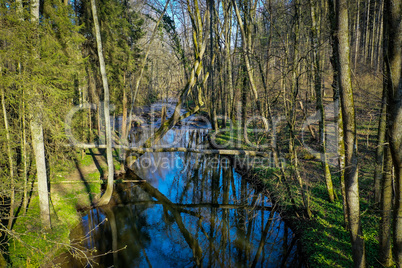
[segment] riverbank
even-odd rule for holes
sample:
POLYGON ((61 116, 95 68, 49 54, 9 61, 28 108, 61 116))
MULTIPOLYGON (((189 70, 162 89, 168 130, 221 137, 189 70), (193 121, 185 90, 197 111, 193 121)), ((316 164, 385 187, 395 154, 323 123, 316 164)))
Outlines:
MULTIPOLYGON (((84 154, 77 152, 68 162, 62 163, 50 178, 50 204, 51 220, 52 230, 43 230, 41 226, 39 210, 39 202, 35 183, 32 185, 33 189, 28 208, 26 214, 21 213, 16 220, 13 229, 14 235, 9 244, 8 253, 9 251, 8 260, 12 267, 41 267, 45 264, 50 267, 54 265, 53 261, 54 257, 62 253, 73 249, 74 245, 70 240, 70 230, 80 223, 80 211, 93 205, 101 192, 102 179, 107 172, 107 165, 103 151, 96 149, 89 149, 84 154)), ((120 164, 115 160, 115 170, 119 170, 120 164)))
MULTIPOLYGON (((284 177, 280 169, 267 165, 248 165, 247 170, 248 176, 259 185, 267 190, 271 199, 277 204, 281 217, 289 224, 299 237, 303 254, 306 259, 308 267, 353 267, 351 243, 349 233, 344 225, 342 198, 340 188, 340 180, 335 167, 331 168, 335 190, 338 198, 334 203, 329 203, 321 162, 317 160, 305 149, 299 149, 299 170, 304 181, 308 188, 310 196, 310 208, 313 215, 310 219, 304 217, 300 188, 297 181, 291 179, 288 175, 284 177)), ((378 234, 379 218, 377 209, 372 204, 372 177, 374 164, 372 159, 366 154, 365 159, 361 159, 360 173, 359 177, 360 183, 362 225, 366 248, 367 260, 370 267, 381 267, 376 258, 378 250, 378 234)), ((216 138, 217 144, 225 144, 233 138, 233 144, 242 144, 242 148, 236 149, 249 149, 241 135, 238 135, 237 129, 233 129, 232 138, 228 132, 219 132, 216 138)), ((367 133, 360 133, 359 137, 365 141, 367 133)), ((287 162, 286 153, 282 153, 282 161, 287 162)), ((372 147, 367 146, 366 151, 373 151, 372 147)), ((360 132, 368 129, 360 127, 360 132)))
MULTIPOLYGON (((26 213, 18 212, 10 237, 10 241, 4 251, 8 253, 5 257, 6 261, 13 267, 50 267, 61 260, 54 258, 64 252, 71 251, 79 252, 76 247, 81 241, 70 241, 70 231, 80 223, 81 219, 80 211, 93 206, 101 194, 101 187, 106 179, 107 173, 106 153, 104 149, 94 148, 72 152, 62 160, 58 161, 56 165, 50 167, 49 178, 51 230, 43 230, 40 219, 39 202, 36 181, 32 176, 31 194, 26 213)), ((146 107, 139 108, 137 112, 149 124, 159 115, 157 106, 153 109, 146 107)), ((113 150, 115 178, 122 174, 117 150, 113 150)))

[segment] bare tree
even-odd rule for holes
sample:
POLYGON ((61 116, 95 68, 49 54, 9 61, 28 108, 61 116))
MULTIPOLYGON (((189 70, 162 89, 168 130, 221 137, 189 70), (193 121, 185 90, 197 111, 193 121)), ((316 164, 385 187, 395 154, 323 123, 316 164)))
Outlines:
POLYGON ((328 162, 326 151, 326 137, 325 116, 325 112, 323 102, 323 97, 321 85, 322 84, 319 51, 318 49, 319 43, 320 28, 317 24, 317 16, 316 5, 317 1, 314 2, 310 0, 311 27, 311 40, 313 56, 314 83, 316 98, 316 109, 319 113, 320 117, 319 124, 319 140, 321 144, 321 150, 322 154, 321 158, 324 171, 324 175, 329 198, 330 202, 334 202, 334 191, 333 184, 328 162))
POLYGON ((97 10, 95 0, 91 0, 91 4, 95 28, 97 47, 100 67, 104 92, 104 115, 105 119, 106 139, 106 150, 107 156, 108 172, 107 187, 105 192, 98 202, 99 207, 100 206, 108 204, 111 198, 113 192, 114 180, 114 168, 112 150, 112 137, 110 120, 109 103, 109 89, 104 58, 103 56, 102 43, 100 32, 99 22, 97 14, 97 10))
POLYGON ((344 131, 345 153, 345 181, 347 208, 351 238, 354 267, 366 267, 366 258, 364 240, 362 236, 360 213, 359 186, 358 179, 357 139, 356 130, 355 110, 351 77, 350 56, 350 51, 348 13, 348 0, 336 0, 338 40, 339 41, 338 52, 338 62, 339 70, 338 77, 340 93, 344 131))

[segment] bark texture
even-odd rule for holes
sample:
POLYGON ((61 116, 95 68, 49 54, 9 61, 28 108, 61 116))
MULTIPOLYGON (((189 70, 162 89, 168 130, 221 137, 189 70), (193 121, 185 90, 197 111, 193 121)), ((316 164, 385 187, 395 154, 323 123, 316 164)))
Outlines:
POLYGON ((339 0, 336 2, 337 18, 338 39, 339 43, 338 50, 339 63, 338 61, 339 71, 338 77, 342 110, 342 115, 344 130, 345 156, 345 184, 347 207, 347 212, 349 220, 349 226, 351 239, 354 267, 366 267, 366 262, 365 245, 362 235, 360 215, 360 204, 359 195, 357 145, 355 110, 351 77, 350 58, 350 51, 348 13, 348 0, 339 0))
POLYGON ((394 226, 394 255, 397 267, 402 267, 402 199, 401 195, 402 191, 402 25, 401 21, 402 13, 402 2, 399 0, 385 0, 384 5, 384 14, 388 14, 384 18, 384 45, 385 81, 388 93, 387 120, 388 135, 393 163, 395 170, 395 193, 394 226))

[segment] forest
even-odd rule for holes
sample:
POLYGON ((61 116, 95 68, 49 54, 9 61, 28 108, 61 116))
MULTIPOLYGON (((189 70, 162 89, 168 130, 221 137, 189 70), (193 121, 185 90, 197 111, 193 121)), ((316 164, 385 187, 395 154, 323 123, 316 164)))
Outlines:
MULTIPOLYGON (((135 244, 145 263, 127 266, 118 261, 126 249, 115 237, 120 215, 129 216, 115 210, 135 194, 143 198, 132 206, 138 208, 146 199, 147 207, 163 205, 163 211, 159 211, 171 233, 173 221, 191 256, 192 266, 257 267, 295 267, 290 258, 296 243, 300 267, 402 267, 402 0, 121 0, 0 0, 0 147, 3 152, 0 156, 0 267, 109 267, 100 258, 110 254, 113 267, 159 266, 148 248, 151 242, 135 244), (187 159, 191 170, 181 180, 187 180, 180 199, 154 184, 141 159, 151 156, 154 160, 169 153, 187 159), (295 239, 287 242, 288 229, 284 231, 284 242, 279 261, 264 262, 274 213, 283 220, 295 239), (103 252, 84 245, 87 238, 100 231, 110 227, 111 248, 103 252), (199 161, 212 161, 211 157, 230 157, 234 170, 219 165, 219 171, 200 171, 199 161), (161 145, 182 130, 189 132, 179 147, 161 145), (85 234, 73 228, 92 217, 102 219, 85 234), (233 254, 223 240, 231 236, 229 218, 237 228, 233 254), (247 246, 238 237, 252 241, 252 231, 260 240, 247 246), (63 265, 63 257, 68 255, 79 264, 63 265), (189 216, 200 218, 197 227, 190 226, 189 216), (184 202, 191 186, 194 190, 192 202, 184 202), (252 220, 251 213, 261 216, 261 226, 252 220), (243 197, 238 203, 230 201, 230 194, 243 197), (262 205, 267 197, 272 206, 269 210, 262 205), (142 142, 133 146, 140 133, 142 142), (208 227, 200 221, 209 218, 208 227), (264 225, 266 210, 271 211, 264 225), (250 207, 257 208, 258 212, 250 212, 250 207), (200 131, 205 122, 207 131, 200 131), (205 245, 199 235, 205 236, 205 245)), ((134 220, 136 236, 140 237, 143 220, 140 216, 134 220)), ((169 176, 161 175, 163 181, 169 176)))

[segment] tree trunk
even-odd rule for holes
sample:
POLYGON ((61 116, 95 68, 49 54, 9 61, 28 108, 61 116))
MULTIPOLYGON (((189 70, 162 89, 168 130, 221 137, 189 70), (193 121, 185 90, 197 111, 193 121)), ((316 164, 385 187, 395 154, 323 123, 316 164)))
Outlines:
MULTIPOLYGON (((290 95, 289 99, 285 99, 284 101, 289 103, 287 107, 286 115, 289 128, 289 150, 291 161, 291 172, 293 177, 298 181, 302 197, 303 204, 306 216, 311 219, 312 213, 309 206, 309 197, 307 189, 307 186, 304 182, 299 172, 298 167, 298 157, 296 149, 296 112, 297 98, 299 90, 299 40, 300 12, 300 8, 299 6, 300 2, 296 0, 294 4, 294 13, 295 11, 294 20, 295 18, 294 29, 293 58, 291 74, 292 74, 291 83, 290 95)), ((284 93, 284 99, 286 96, 284 93)))
POLYGON ((374 174, 374 180, 375 204, 379 204, 381 200, 381 183, 383 175, 384 153, 384 149, 386 130, 386 113, 387 97, 387 93, 385 83, 383 89, 383 94, 382 99, 381 110, 379 119, 378 136, 376 152, 376 162, 374 174))
POLYGON ((97 205, 101 206, 108 204, 111 198, 113 192, 114 176, 114 168, 112 152, 112 137, 110 120, 109 103, 109 90, 106 72, 106 68, 103 55, 102 44, 99 23, 97 13, 97 9, 95 4, 95 0, 91 0, 91 4, 92 10, 95 29, 96 38, 98 54, 101 74, 104 91, 104 116, 105 120, 106 142, 106 149, 108 169, 108 175, 106 191, 100 199, 97 205))
POLYGON ((360 0, 358 0, 357 11, 356 27, 355 32, 356 37, 355 40, 355 49, 354 62, 354 66, 355 70, 357 69, 358 55, 359 54, 358 51, 360 39, 361 32, 360 25, 360 0))
POLYGON ((342 108, 342 115, 344 130, 345 154, 345 181, 347 208, 348 214, 353 257, 354 267, 366 267, 366 260, 364 240, 362 234, 360 216, 359 183, 358 185, 357 144, 355 110, 351 77, 350 60, 349 28, 348 19, 348 0, 340 0, 336 1, 338 38, 339 44, 338 48, 339 64, 339 85, 342 108))
POLYGON ((42 120, 36 112, 32 117, 30 125, 32 140, 32 144, 34 151, 36 163, 38 183, 39 204, 42 223, 45 228, 51 228, 50 216, 49 197, 47 173, 43 133, 42 120))
POLYGON ((376 71, 377 73, 380 71, 380 67, 383 67, 383 64, 380 64, 381 61, 380 60, 382 57, 383 40, 384 40, 383 36, 384 24, 384 1, 382 1, 381 7, 382 13, 380 10, 380 22, 377 40, 378 42, 376 57, 376 64, 377 66, 376 71))
POLYGON ((341 189, 343 204, 344 224, 346 229, 349 228, 347 208, 346 193, 344 176, 345 166, 345 155, 344 134, 343 125, 341 104, 339 88, 339 68, 338 61, 339 63, 338 48, 339 45, 337 35, 337 24, 335 10, 335 6, 333 0, 328 0, 329 11, 330 29, 331 37, 332 55, 330 59, 333 70, 333 81, 332 86, 333 90, 334 110, 337 122, 336 134, 337 138, 337 146, 339 169, 339 174, 341 185, 341 189))
POLYGON ((39 23, 39 10, 40 0, 33 0, 31 1, 31 5, 30 9, 31 7, 32 22, 39 23))
POLYGON ((316 15, 315 8, 312 1, 310 1, 311 17, 312 24, 311 31, 311 39, 313 54, 314 78, 314 85, 316 96, 316 111, 320 113, 319 130, 319 141, 321 144, 321 160, 324 171, 324 175, 330 203, 334 201, 334 193, 333 184, 330 171, 326 153, 326 140, 325 117, 325 112, 323 104, 323 100, 321 84, 321 75, 320 62, 318 50, 319 42, 318 38, 319 36, 319 29, 317 26, 317 19, 316 15))
POLYGON ((244 133, 242 134, 246 135, 246 131, 247 131, 246 127, 247 113, 247 99, 248 93, 247 89, 248 83, 248 78, 246 74, 247 70, 245 65, 243 63, 242 69, 243 81, 241 95, 241 116, 242 114, 241 121, 241 126, 243 130, 244 133))
POLYGON ((214 80, 214 67, 216 58, 214 55, 214 33, 213 29, 214 25, 214 0, 210 0, 208 1, 210 17, 209 23, 210 29, 210 64, 209 68, 210 76, 209 74, 210 80, 210 89, 212 97, 211 96, 212 105, 211 116, 212 122, 212 126, 214 130, 218 130, 217 111, 217 90, 215 89, 214 80))
POLYGON ((22 143, 23 161, 23 176, 24 180, 23 193, 23 202, 22 206, 23 212, 23 216, 26 213, 28 205, 28 158, 27 147, 28 149, 26 134, 26 123, 25 110, 24 91, 23 93, 22 114, 22 125, 23 131, 22 140, 21 145, 22 143))
POLYGON ((363 61, 365 63, 367 63, 368 51, 369 38, 370 30, 369 25, 370 27, 370 0, 368 0, 367 7, 366 19, 365 32, 365 36, 363 52, 364 52, 363 61))
MULTIPOLYGON (((250 56, 249 56, 251 48, 250 40, 252 35, 247 33, 243 23, 243 19, 241 17, 237 4, 235 0, 231 0, 237 17, 238 24, 240 28, 242 39, 242 46, 245 66, 247 73, 248 78, 252 93, 253 93, 255 102, 256 102, 258 111, 261 116, 263 116, 261 105, 258 95, 257 88, 254 80, 251 63, 250 62, 250 56)), ((251 21, 248 22, 251 23, 251 21)), ((247 27, 250 28, 252 27, 247 27)))
MULTIPOLYGON (((4 122, 6 134, 7 146, 7 153, 9 165, 10 191, 10 207, 9 214, 8 229, 11 229, 14 217, 14 211, 15 195, 14 174, 14 170, 13 155, 11 145, 11 139, 7 113, 5 102, 4 90, 3 87, 0 88, 1 92, 1 96, 3 115, 4 122)), ((2 71, 0 66, 0 76, 2 71)))
MULTIPOLYGON (((41 112, 42 108, 42 104, 41 97, 38 93, 34 93, 33 97, 32 95, 31 112, 32 116, 30 124, 31 132, 32 144, 34 151, 35 156, 37 173, 38 183, 38 189, 40 212, 42 223, 45 228, 51 228, 50 210, 49 203, 49 198, 48 183, 46 162, 44 140, 43 135, 42 114, 41 112)), ((39 21, 39 0, 33 0, 31 3, 31 8, 32 22, 38 25, 39 21)), ((34 49, 38 46, 38 42, 35 43, 34 49)), ((40 36, 36 36, 37 40, 40 36)), ((35 57, 39 57, 36 54, 35 57)))
MULTIPOLYGON (((379 1, 375 1, 374 4, 374 11, 372 27, 371 40, 370 57, 370 67, 373 68, 374 54, 375 43, 376 39, 375 40, 376 32, 376 28, 377 30, 376 23, 376 13, 379 14, 379 12, 376 12, 377 8, 377 2, 379 1)), ((380 5, 380 9, 381 11, 381 7, 380 5)))
POLYGON ((233 122, 234 116, 233 110, 234 102, 234 96, 232 76, 232 72, 231 51, 231 31, 232 27, 230 26, 231 24, 231 3, 229 2, 223 1, 223 4, 225 12, 224 31, 225 29, 225 56, 226 72, 225 81, 226 81, 225 85, 227 85, 229 92, 229 98, 227 108, 228 116, 233 122))
POLYGON ((381 187, 382 195, 380 207, 381 213, 381 219, 379 233, 379 256, 381 265, 388 267, 392 266, 392 258, 391 243, 392 239, 391 235, 391 231, 392 221, 391 223, 392 215, 392 160, 390 151, 389 146, 385 146, 384 172, 381 178, 381 187))
MULTIPOLYGON (((278 148, 277 150, 276 135, 277 135, 276 130, 276 123, 274 118, 272 114, 271 107, 270 99, 266 93, 266 103, 266 104, 268 116, 268 122, 271 127, 270 137, 271 136, 270 144, 273 156, 275 166, 279 168, 278 148)), ((266 92, 268 91, 268 86, 266 82, 265 76, 262 68, 261 61, 259 63, 259 67, 261 78, 265 91, 266 92)))
POLYGON ((124 81, 123 90, 122 111, 122 115, 121 132, 121 136, 124 142, 127 138, 127 94, 126 90, 127 86, 126 79, 126 74, 125 72, 123 77, 124 81))
POLYGON ((394 221, 394 255, 397 267, 402 267, 402 178, 402 25, 401 21, 402 11, 401 0, 385 0, 384 5, 384 31, 384 53, 385 73, 384 77, 388 93, 388 105, 387 109, 388 119, 387 117, 388 136, 393 162, 395 169, 395 198, 394 221))
MULTIPOLYGON (((127 86, 126 79, 126 72, 124 72, 123 79, 123 84, 124 82, 123 89, 123 93, 122 110, 123 116, 122 114, 121 131, 120 135, 121 137, 122 143, 127 144, 128 144, 127 135, 128 135, 127 126, 127 94, 126 90, 127 86)), ((120 149, 120 159, 124 160, 123 161, 123 163, 121 166, 121 171, 125 173, 125 164, 124 162, 126 158, 126 153, 124 149, 120 149)))

